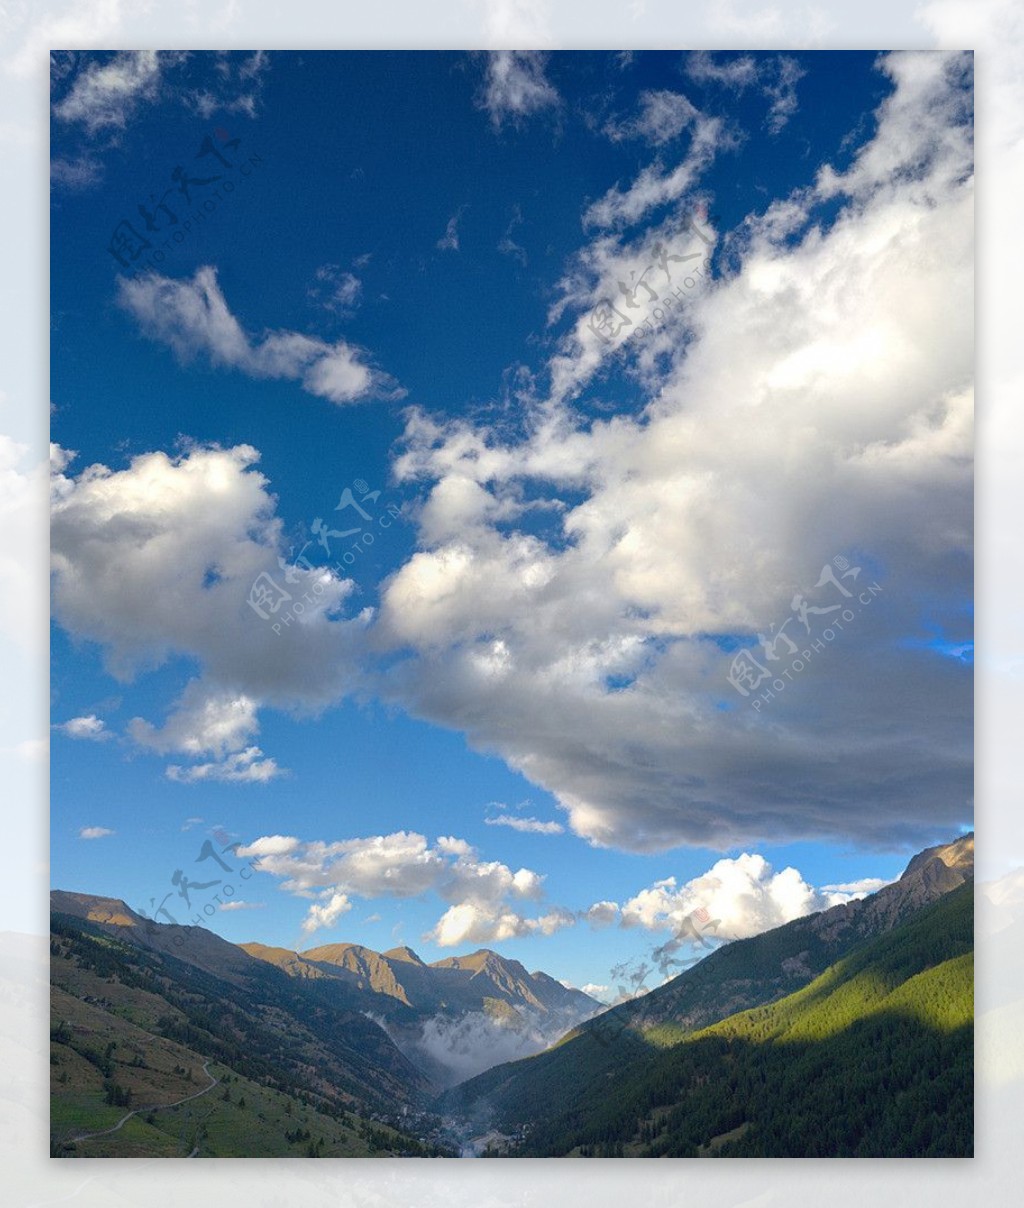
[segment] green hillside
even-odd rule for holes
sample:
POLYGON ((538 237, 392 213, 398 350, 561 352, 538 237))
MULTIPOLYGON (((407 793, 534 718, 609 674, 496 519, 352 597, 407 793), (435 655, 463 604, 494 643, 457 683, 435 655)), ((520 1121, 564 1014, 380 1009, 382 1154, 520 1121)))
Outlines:
POLYGON ((440 1132, 426 1108, 428 1088, 380 1029, 359 1014, 338 1008, 317 987, 298 984, 277 970, 254 960, 251 978, 244 987, 169 955, 142 948, 105 932, 97 923, 55 913, 51 922, 51 1152, 56 1156, 425 1156, 441 1152, 440 1132))
POLYGON ((802 989, 769 1005, 744 1011, 694 1033, 668 1023, 639 1033, 626 1031, 613 1046, 586 1029, 557 1052, 493 1070, 448 1094, 445 1102, 454 1110, 490 1112, 496 1128, 511 1135, 526 1126, 525 1138, 511 1153, 532 1156, 970 1156, 973 1143, 973 888, 968 882, 881 937, 864 942, 802 989))

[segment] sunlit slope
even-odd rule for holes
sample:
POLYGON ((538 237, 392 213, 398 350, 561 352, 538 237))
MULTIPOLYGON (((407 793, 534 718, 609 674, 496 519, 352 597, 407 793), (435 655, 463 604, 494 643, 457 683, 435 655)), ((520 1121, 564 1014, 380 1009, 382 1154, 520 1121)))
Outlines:
POLYGON ((688 1033, 671 1024, 650 1028, 641 1042, 634 1033, 623 1033, 621 1051, 586 1034, 561 1048, 566 1059, 546 1069, 534 1059, 535 1074, 527 1082, 508 1078, 514 1066, 492 1071, 460 1089, 479 1111, 489 1106, 499 1127, 530 1121, 532 1127, 520 1152, 531 1155, 643 1156, 969 1156, 973 1141, 973 889, 966 883, 882 937, 865 942, 802 989, 774 1003, 735 1014, 701 1031, 688 1033))

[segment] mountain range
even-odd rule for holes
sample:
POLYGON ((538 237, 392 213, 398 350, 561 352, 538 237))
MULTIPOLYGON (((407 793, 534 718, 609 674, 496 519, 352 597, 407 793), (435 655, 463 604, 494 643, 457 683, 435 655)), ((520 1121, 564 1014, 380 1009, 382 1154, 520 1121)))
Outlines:
POLYGON ((117 899, 60 891, 51 894, 53 1131, 57 1155, 210 1154, 404 1155, 464 1153, 597 1156, 852 1155, 961 1155, 971 1149, 973 834, 916 855, 898 880, 865 897, 723 946, 653 991, 609 1009, 547 975, 487 949, 427 964, 408 946, 379 953, 355 943, 330 944, 300 952, 253 943, 234 945, 201 928, 153 923, 117 899), (833 1123, 823 1131, 813 1123, 830 1110, 833 1123))

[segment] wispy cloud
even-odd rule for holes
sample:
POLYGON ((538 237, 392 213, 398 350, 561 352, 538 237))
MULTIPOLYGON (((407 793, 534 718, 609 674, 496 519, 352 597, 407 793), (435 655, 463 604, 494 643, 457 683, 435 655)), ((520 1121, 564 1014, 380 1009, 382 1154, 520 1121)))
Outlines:
POLYGON ((737 94, 753 86, 770 102, 765 125, 770 134, 778 134, 798 109, 796 85, 806 74, 794 57, 788 55, 766 56, 716 56, 706 51, 696 51, 687 56, 686 73, 695 82, 722 86, 737 94))
POLYGON ((556 821, 543 821, 530 817, 520 817, 509 815, 497 815, 499 816, 485 818, 485 824, 493 826, 504 826, 522 833, 532 833, 553 835, 564 833, 564 827, 556 821))
POLYGON ((500 50, 487 52, 484 84, 479 104, 489 113, 492 124, 497 131, 507 122, 516 123, 528 116, 560 104, 559 94, 545 76, 547 57, 544 53, 533 50, 519 51, 500 50))
POLYGON ((667 90, 648 90, 641 93, 639 100, 639 113, 629 118, 609 120, 603 128, 605 134, 614 141, 635 139, 644 141, 655 146, 660 146, 677 138, 698 115, 698 111, 685 95, 667 90))
POLYGON ((272 331, 258 339, 248 336, 229 309, 212 267, 201 267, 191 280, 177 280, 153 273, 133 278, 119 278, 119 302, 138 322, 145 335, 172 348, 184 363, 204 353, 215 366, 237 369, 253 377, 297 380, 307 392, 340 405, 376 398, 397 399, 405 394, 390 377, 368 363, 364 350, 343 340, 330 344, 321 339, 286 330, 272 331))
POLYGON ((459 251, 459 239, 458 226, 466 207, 463 206, 449 219, 443 236, 438 240, 436 245, 439 250, 446 251, 459 251))
POLYGON ((69 91, 53 110, 56 117, 62 121, 82 124, 90 134, 109 128, 123 129, 139 104, 145 100, 155 100, 159 92, 163 63, 160 52, 150 50, 130 51, 120 51, 108 63, 91 62, 75 78, 69 91))
POLYGON ((509 223, 496 248, 500 254, 515 258, 525 267, 527 263, 527 254, 525 249, 514 240, 513 233, 524 222, 520 206, 518 204, 513 207, 513 212, 509 223))

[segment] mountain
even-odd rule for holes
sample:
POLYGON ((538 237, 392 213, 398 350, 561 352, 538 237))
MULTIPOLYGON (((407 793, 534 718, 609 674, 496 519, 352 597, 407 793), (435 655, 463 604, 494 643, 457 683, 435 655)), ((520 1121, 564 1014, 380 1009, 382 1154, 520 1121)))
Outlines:
POLYGON ((117 899, 58 890, 51 893, 51 959, 53 1118, 56 1154, 180 1156, 186 1134, 196 1142, 198 1126, 183 1129, 177 1140, 160 1127, 180 1110, 166 1106, 192 1096, 208 1130, 201 1151, 239 1156, 258 1152, 285 1156, 324 1137, 322 1152, 336 1155, 440 1153, 449 1141, 431 1106, 437 1091, 501 1061, 539 1051, 600 1008, 587 996, 488 950, 427 965, 407 946, 381 954, 356 944, 327 944, 302 953, 256 944, 237 946, 200 927, 153 922, 117 899), (75 1137, 114 1124, 131 1101, 159 1109, 131 1118, 114 1137, 75 1137), (238 1119, 237 1098, 259 1105, 251 1117, 238 1119), (233 1100, 221 1099, 221 1084, 238 1087, 233 1100))
POLYGON ((414 1125, 420 1137, 431 1131, 428 1108, 436 1087, 373 1021, 315 983, 298 981, 201 928, 151 923, 118 900, 55 891, 51 916, 51 1053, 55 1154, 180 1156, 186 1133, 202 1152, 234 1156, 295 1153, 295 1144, 316 1145, 339 1156, 375 1152, 401 1154, 437 1152, 439 1135, 422 1143, 402 1126, 414 1125), (116 1136, 83 1137, 115 1124, 131 1104, 140 1110, 116 1136), (171 1106, 195 1098, 195 1109, 171 1106), (199 1119, 207 1133, 199 1138, 199 1119))
POLYGON ((725 944, 692 968, 647 994, 606 1011, 567 1036, 559 1045, 527 1061, 496 1067, 450 1091, 441 1103, 446 1109, 470 1115, 482 1126, 491 1118, 516 1127, 533 1121, 531 1104, 555 1104, 568 1093, 574 1101, 594 1090, 602 1094, 628 1076, 636 1061, 644 1061, 652 1037, 668 1029, 678 1036, 694 1033, 738 1013, 780 1000, 812 982, 858 945, 892 931, 957 889, 973 884, 974 835, 967 835, 950 844, 931 848, 912 858, 899 880, 862 899, 792 921, 755 937, 725 944))
POLYGON ((627 1066, 609 1071, 609 1051, 591 1034, 583 1034, 559 1052, 575 1051, 570 1071, 537 1059, 527 1064, 541 1067, 528 1086, 502 1080, 508 1069, 492 1071, 474 1082, 489 1084, 495 1136, 506 1137, 504 1151, 516 1156, 765 1157, 970 1157, 973 1151, 973 887, 965 883, 880 936, 863 942, 803 988, 764 1007, 742 1012, 695 1033, 670 1025, 654 1028, 632 1045, 627 1066))
POLYGON ((504 1060, 536 1054, 600 1010, 600 1003, 580 991, 568 988, 543 972, 528 972, 522 964, 487 949, 426 964, 409 947, 379 953, 357 944, 332 944, 298 952, 248 942, 239 947, 249 955, 272 965, 296 979, 318 980, 342 1002, 355 1004, 378 1022, 408 1058, 443 1088, 504 1060))

